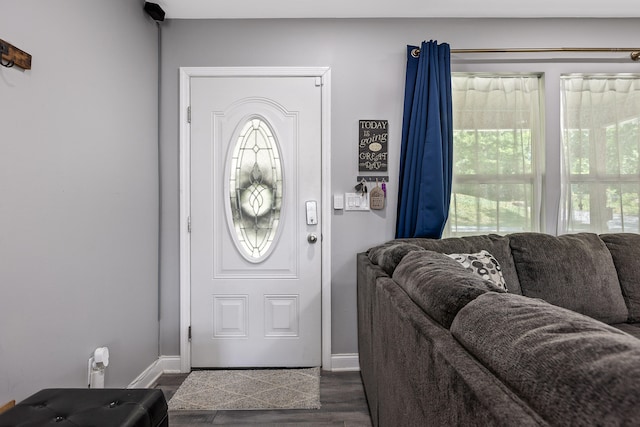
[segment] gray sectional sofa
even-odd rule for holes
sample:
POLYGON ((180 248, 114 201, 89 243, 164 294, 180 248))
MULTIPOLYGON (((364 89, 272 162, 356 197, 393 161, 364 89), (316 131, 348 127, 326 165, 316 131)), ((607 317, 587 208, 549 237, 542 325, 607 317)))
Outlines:
POLYGON ((588 233, 554 236, 537 233, 517 233, 505 236, 487 235, 437 240, 427 239, 393 240, 358 255, 358 316, 360 368, 373 421, 376 426, 524 426, 537 425, 574 426, 640 426, 640 243, 640 234, 620 234, 597 235, 588 233))

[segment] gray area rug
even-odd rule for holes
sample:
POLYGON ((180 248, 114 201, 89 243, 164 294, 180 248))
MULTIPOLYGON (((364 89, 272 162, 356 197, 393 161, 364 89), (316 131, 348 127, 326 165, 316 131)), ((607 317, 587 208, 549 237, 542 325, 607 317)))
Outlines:
POLYGON ((229 370, 207 370, 191 372, 168 403, 169 410, 254 410, 277 409, 320 409, 319 387, 320 379, 320 368, 315 368, 302 369, 229 370))

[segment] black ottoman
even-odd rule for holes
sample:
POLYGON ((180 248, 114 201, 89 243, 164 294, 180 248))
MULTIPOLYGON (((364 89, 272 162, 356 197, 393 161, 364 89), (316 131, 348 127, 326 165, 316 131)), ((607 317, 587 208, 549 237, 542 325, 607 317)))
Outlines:
POLYGON ((0 415, 0 427, 18 426, 29 427, 54 425, 58 427, 68 426, 99 427, 113 427, 118 426, 145 427, 168 426, 167 405, 163 392, 157 389, 44 389, 27 398, 8 411, 0 415))

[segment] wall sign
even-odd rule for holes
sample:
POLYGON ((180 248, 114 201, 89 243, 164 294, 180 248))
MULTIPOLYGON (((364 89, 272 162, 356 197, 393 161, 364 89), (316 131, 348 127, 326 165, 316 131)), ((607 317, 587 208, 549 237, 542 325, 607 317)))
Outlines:
POLYGON ((359 172, 370 171, 387 171, 388 163, 388 150, 387 146, 388 136, 388 120, 359 120, 359 172))

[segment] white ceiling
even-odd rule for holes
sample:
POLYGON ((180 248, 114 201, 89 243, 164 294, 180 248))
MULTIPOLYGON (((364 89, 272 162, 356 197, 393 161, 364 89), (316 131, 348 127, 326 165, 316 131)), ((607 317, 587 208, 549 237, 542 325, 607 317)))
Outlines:
POLYGON ((255 18, 401 18, 412 17, 416 18, 435 17, 484 18, 492 17, 503 18, 585 17, 640 17, 640 3, 636 0, 473 0, 150 0, 157 3, 165 10, 167 19, 232 19, 255 18))

